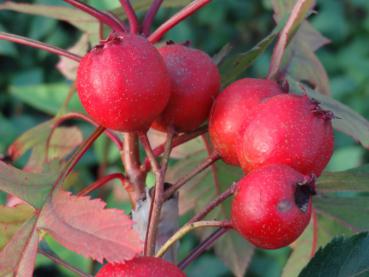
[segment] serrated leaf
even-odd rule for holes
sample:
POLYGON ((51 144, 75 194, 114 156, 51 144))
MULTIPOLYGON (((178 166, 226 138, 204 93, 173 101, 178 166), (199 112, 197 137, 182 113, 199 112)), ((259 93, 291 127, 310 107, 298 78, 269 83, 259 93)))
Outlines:
POLYGON ((333 276, 337 277, 358 276, 368 276, 369 272, 369 237, 368 233, 363 233, 347 238, 340 237, 335 239, 322 249, 320 249, 308 265, 302 271, 299 275, 301 277, 318 276, 333 276))
POLYGON ((0 251, 4 247, 13 236, 23 223, 31 217, 34 213, 34 209, 26 204, 21 204, 14 207, 10 207, 0 206, 0 251))
MULTIPOLYGON (((234 182, 240 179, 243 175, 242 171, 238 168, 229 166, 221 162, 216 162, 216 169, 218 177, 219 187, 215 187, 212 174, 209 168, 190 181, 181 189, 180 196, 180 213, 182 214, 190 210, 195 210, 195 212, 200 210, 220 193, 229 187, 234 182)), ((235 232, 230 232, 222 236, 224 237, 215 243, 215 252, 233 272, 237 276, 243 276, 246 270, 253 253, 253 247, 251 246, 235 232)), ((205 151, 201 151, 179 161, 172 167, 168 169, 168 178, 169 182, 174 182, 180 176, 184 175, 191 170, 194 166, 202 161, 207 155, 205 151)), ((223 219, 229 218, 230 204, 229 199, 210 213, 207 218, 223 219)), ((207 233, 202 233, 202 237, 207 233)))
POLYGON ((290 85, 292 91, 296 93, 307 93, 311 97, 315 99, 320 102, 322 107, 325 109, 333 112, 336 118, 333 119, 333 124, 334 128, 352 137, 359 142, 366 148, 369 149, 369 122, 362 116, 353 110, 349 107, 340 102, 315 91, 301 84, 295 80, 291 78, 287 78, 288 82, 290 85))
MULTIPOLYGON (((27 104, 41 111, 52 115, 56 115, 60 109, 68 95, 69 91, 69 85, 66 83, 56 83, 52 84, 48 84, 25 86, 14 86, 10 87, 10 92, 11 94, 27 104)), ((68 106, 70 111, 81 112, 85 112, 78 98, 77 94, 74 94, 71 99, 68 106)))
POLYGON ((35 231, 36 219, 37 218, 33 217, 23 224, 23 225, 16 233, 12 239, 3 249, 0 253, 0 276, 13 276, 32 277, 33 275, 34 266, 37 253, 38 245, 38 233, 35 231))
POLYGON ((53 170, 43 173, 29 173, 25 172, 5 163, 0 161, 0 190, 7 192, 20 198, 31 205, 36 208, 41 208, 45 202, 52 188, 52 185, 57 177, 57 173, 53 170))
POLYGON ((107 204, 99 199, 92 200, 88 197, 81 197, 73 196, 68 192, 60 191, 55 193, 51 199, 44 207, 40 215, 38 227, 46 231, 57 241, 67 248, 86 257, 90 257, 102 263, 105 258, 110 262, 121 262, 131 259, 142 251, 142 246, 137 233, 132 229, 133 222, 128 216, 124 215, 122 211, 114 209, 104 209, 107 204))
POLYGON ((369 197, 360 196, 348 197, 338 197, 334 195, 324 195, 320 197, 315 197, 314 202, 314 206, 318 212, 322 214, 330 217, 334 219, 339 223, 348 228, 354 231, 361 231, 369 229, 369 197))
POLYGON ((356 168, 344 171, 338 172, 325 172, 318 180, 317 186, 319 192, 333 192, 348 191, 365 192, 369 192, 369 165, 363 165, 363 166, 356 168))

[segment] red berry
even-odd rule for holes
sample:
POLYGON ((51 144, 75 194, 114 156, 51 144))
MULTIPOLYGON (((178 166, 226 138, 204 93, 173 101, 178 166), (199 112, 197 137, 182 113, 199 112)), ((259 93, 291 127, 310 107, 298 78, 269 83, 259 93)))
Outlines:
POLYGON ((209 124, 209 131, 210 137, 215 148, 222 157, 223 160, 227 163, 235 165, 239 165, 238 156, 237 158, 238 147, 237 143, 239 138, 241 127, 247 125, 251 121, 258 109, 258 104, 266 98, 282 93, 282 90, 276 82, 269 80, 246 78, 237 81, 227 87, 216 99, 211 112, 209 124))
POLYGON ((304 174, 314 173, 315 175, 319 176, 329 161, 333 151, 334 145, 333 130, 331 120, 332 114, 321 109, 316 101, 312 100, 305 96, 282 94, 268 99, 263 103, 258 106, 259 111, 255 115, 253 119, 244 130, 240 140, 238 156, 242 168, 246 172, 263 165, 275 163, 287 164, 304 174))
POLYGON ((163 58, 168 68, 172 83, 172 89, 170 99, 166 108, 159 118, 153 125, 154 128, 164 132, 170 124, 178 131, 190 131, 198 127, 208 118, 210 109, 213 102, 220 89, 220 76, 217 68, 210 57, 205 52, 180 45, 172 44, 160 48, 159 51, 163 58))
POLYGON ((150 257, 138 257, 125 263, 117 264, 112 264, 110 263, 103 266, 97 274, 96 277, 165 277, 185 277, 185 274, 178 268, 174 265, 160 258, 150 257))
POLYGON ((231 215, 234 228, 246 239, 258 247, 268 249, 274 249, 286 246, 290 244, 300 236, 310 221, 312 204, 311 195, 314 194, 314 179, 310 177, 306 177, 300 173, 288 166, 275 164, 259 168, 249 174, 238 182, 232 205, 231 215))
POLYGON ((80 99, 88 114, 102 126, 116 130, 128 132, 144 130, 148 128, 155 119, 164 109, 168 101, 170 93, 170 82, 169 75, 163 60, 155 47, 142 37, 130 34, 113 37, 92 49, 81 61, 78 69, 77 80, 77 88, 80 99))

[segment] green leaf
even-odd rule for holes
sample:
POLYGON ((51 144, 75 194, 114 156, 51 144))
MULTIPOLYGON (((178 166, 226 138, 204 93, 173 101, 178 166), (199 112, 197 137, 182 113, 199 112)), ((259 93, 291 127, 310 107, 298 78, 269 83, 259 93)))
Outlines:
POLYGON ((57 6, 16 3, 8 1, 0 5, 0 10, 8 10, 15 11, 28 14, 37 15, 43 16, 60 20, 65 21, 85 32, 93 34, 98 32, 99 24, 97 20, 93 17, 83 12, 72 7, 57 6))
POLYGON ((6 192, 14 195, 23 200, 31 205, 36 208, 41 208, 45 202, 52 188, 52 184, 54 183, 57 176, 56 172, 53 170, 40 174, 30 173, 25 172, 7 164, 0 162, 0 189, 6 192))
POLYGON ((34 212, 33 208, 26 204, 20 204, 14 207, 10 207, 0 206, 0 249, 4 249, 3 248, 13 236, 23 223, 27 220, 32 216, 34 212))
POLYGON ((276 28, 271 34, 266 37, 256 45, 250 50, 246 52, 237 54, 236 55, 232 55, 223 59, 219 66, 220 71, 222 79, 222 84, 224 87, 236 80, 247 68, 251 66, 260 55, 265 51, 268 46, 272 43, 276 36, 279 28, 276 28))
MULTIPOLYGON (((69 92, 69 85, 65 83, 57 83, 53 84, 44 85, 20 86, 14 86, 10 87, 10 93, 18 99, 35 108, 46 113, 54 115, 57 114, 60 108, 63 104, 69 92)), ((77 112, 84 112, 79 100, 77 94, 74 94, 69 104, 69 110, 77 112)))
POLYGON ((369 229, 369 197, 360 196, 352 197, 338 197, 334 195, 322 195, 324 196, 314 198, 314 206, 318 212, 324 215, 334 219, 339 223, 348 228, 354 231, 361 231, 369 229))
POLYGON ((369 164, 360 167, 344 171, 338 172, 325 172, 318 180, 317 186, 319 192, 331 192, 350 191, 365 192, 369 192, 369 164))
POLYGON ((299 275, 300 277, 319 276, 333 276, 337 277, 358 276, 368 276, 369 272, 369 237, 368 233, 362 233, 348 238, 336 238, 324 248, 319 250, 315 256, 299 275))

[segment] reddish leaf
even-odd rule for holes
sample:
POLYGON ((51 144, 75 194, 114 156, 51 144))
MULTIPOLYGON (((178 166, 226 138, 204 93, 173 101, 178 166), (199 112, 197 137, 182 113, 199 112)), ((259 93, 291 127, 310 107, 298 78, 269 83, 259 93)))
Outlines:
MULTIPOLYGON (((61 57, 59 63, 58 61, 57 67, 62 74, 68 79, 71 80, 75 80, 76 76, 77 69, 79 64, 72 60, 63 56, 64 57, 61 57)), ((83 34, 77 42, 77 43, 70 48, 66 49, 69 51, 73 53, 77 54, 83 57, 88 50, 89 44, 89 35, 85 34, 83 34)))
POLYGON ((51 168, 47 173, 42 173, 38 174, 25 172, 7 164, 0 162, 0 190, 7 192, 20 198, 31 205, 36 208, 41 208, 45 202, 52 188, 52 184, 53 184, 57 176, 57 172, 51 168))
POLYGON ((81 197, 73 196, 68 192, 60 191, 55 193, 50 201, 46 204, 41 213, 38 227, 45 230, 56 240, 64 246, 75 252, 102 262, 104 258, 110 262, 120 262, 131 259, 142 251, 142 247, 138 234, 132 228, 133 223, 130 218, 122 213, 122 211, 114 209, 104 209, 107 204, 98 199, 91 200, 89 197, 81 197))
POLYGON ((4 247, 13 236, 23 223, 33 215, 34 209, 30 206, 26 204, 21 204, 14 207, 8 207, 0 206, 0 250, 4 247))
POLYGON ((12 239, 3 249, 0 253, 0 276, 13 276, 32 277, 33 275, 34 266, 38 247, 38 240, 39 242, 38 234, 35 229, 36 220, 35 216, 26 222, 16 233, 12 239))

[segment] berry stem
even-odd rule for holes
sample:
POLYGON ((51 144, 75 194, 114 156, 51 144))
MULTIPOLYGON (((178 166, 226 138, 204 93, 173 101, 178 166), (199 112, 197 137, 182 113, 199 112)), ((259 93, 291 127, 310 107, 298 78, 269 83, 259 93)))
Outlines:
POLYGON ((77 62, 80 62, 81 58, 80 56, 72 53, 63 49, 44 43, 21 36, 16 35, 3 32, 0 32, 0 40, 5 40, 24 45, 43 50, 53 54, 55 54, 59 56, 63 56, 77 62))
POLYGON ((181 178, 170 188, 165 192, 164 197, 166 199, 170 198, 174 193, 190 180, 198 174, 200 173, 211 165, 215 162, 220 159, 220 157, 218 153, 214 152, 194 169, 190 172, 181 178))
POLYGON ((318 223, 317 216, 316 212, 314 208, 312 208, 312 223, 313 233, 312 246, 310 256, 311 258, 314 257, 315 253, 317 249, 318 239, 318 223))
POLYGON ((82 272, 82 271, 66 262, 48 251, 46 251, 42 249, 38 248, 38 253, 46 257, 55 263, 62 266, 81 277, 92 277, 92 275, 82 272))
POLYGON ((130 183, 133 185, 135 192, 134 202, 144 197, 145 193, 145 182, 146 174, 140 170, 139 150, 138 139, 138 135, 134 133, 125 133, 124 136, 123 146, 123 150, 121 150, 121 158, 125 168, 126 173, 128 177, 130 183))
POLYGON ((142 32, 145 37, 149 36, 149 35, 151 31, 151 27, 155 17, 163 1, 164 0, 153 0, 153 1, 148 11, 145 16, 142 29, 142 32))
POLYGON ((77 8, 94 17, 101 22, 111 27, 112 29, 118 33, 126 32, 126 31, 122 23, 116 18, 112 15, 105 12, 102 12, 78 0, 65 0, 63 1, 77 8))
POLYGON ((216 241, 231 229, 227 228, 220 228, 215 231, 206 239, 199 244, 195 249, 191 251, 191 253, 187 256, 177 265, 179 269, 184 270, 190 263, 196 259, 204 252, 210 249, 214 243, 216 241))
MULTIPOLYGON (((52 126, 46 142, 45 156, 45 160, 47 163, 48 157, 49 149, 52 136, 54 133, 57 127, 61 125, 64 122, 68 120, 75 119, 80 119, 85 121, 95 126, 98 126, 98 124, 87 116, 80 113, 72 112, 68 113, 56 118, 52 126)), ((118 149, 120 150, 124 147, 119 137, 112 132, 111 130, 107 129, 104 130, 105 134, 110 138, 112 142, 114 142, 118 149)))
POLYGON ((199 228, 210 227, 221 227, 230 228, 232 224, 228 221, 217 221, 213 220, 211 221, 200 221, 189 224, 187 224, 182 227, 170 238, 166 241, 166 242, 159 250, 155 255, 155 257, 160 257, 164 255, 174 243, 183 237, 190 232, 194 230, 199 228))
POLYGON ((164 201, 163 195, 164 191, 164 186, 165 176, 169 159, 169 156, 172 148, 172 144, 174 132, 171 128, 168 132, 166 141, 165 146, 164 154, 161 166, 159 164, 154 154, 149 141, 146 133, 140 135, 140 139, 144 147, 147 156, 150 161, 153 171, 155 175, 155 188, 151 204, 147 231, 146 235, 145 244, 144 254, 150 256, 154 254, 155 250, 156 238, 157 230, 160 219, 161 208, 164 201))
POLYGON ((130 28, 130 32, 134 34, 137 34, 139 31, 139 25, 138 21, 137 16, 129 0, 120 0, 121 5, 123 8, 127 16, 129 22, 130 28))
POLYGON ((185 19, 190 16, 195 12, 211 2, 211 0, 195 0, 181 10, 165 22, 162 25, 158 27, 158 29, 149 36, 148 39, 151 43, 155 43, 159 41, 167 32, 179 23, 185 19))
POLYGON ((131 184, 128 181, 128 180, 123 174, 119 173, 113 173, 99 179, 86 187, 77 194, 79 196, 85 196, 92 192, 93 191, 100 188, 105 185, 110 181, 116 179, 118 179, 122 184, 122 185, 127 192, 131 199, 131 193, 133 192, 133 188, 131 184))
POLYGON ((214 199, 205 207, 197 214, 191 219, 190 219, 188 223, 192 223, 201 220, 207 215, 216 207, 219 205, 228 198, 234 193, 236 187, 236 183, 233 183, 229 188, 219 195, 214 199))
MULTIPOLYGON (((208 130, 208 126, 204 126, 190 133, 186 133, 175 137, 173 139, 172 148, 173 148, 180 145, 185 143, 197 137, 202 134, 206 133, 208 130)), ((165 143, 161 145, 160 145, 153 150, 154 153, 156 157, 160 155, 164 152, 165 144, 165 143)), ((142 171, 147 172, 150 170, 151 166, 149 161, 147 157, 144 162, 142 167, 142 171)))
MULTIPOLYGON (((217 169, 214 163, 211 165, 211 169, 214 185, 217 195, 218 194, 220 193, 220 186, 219 182, 217 169)), ((204 133, 203 135, 201 135, 203 141, 207 152, 209 157, 210 156, 211 156, 213 149, 213 148, 209 140, 204 133)))

